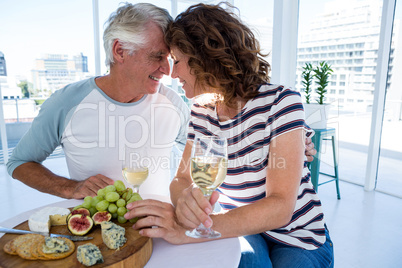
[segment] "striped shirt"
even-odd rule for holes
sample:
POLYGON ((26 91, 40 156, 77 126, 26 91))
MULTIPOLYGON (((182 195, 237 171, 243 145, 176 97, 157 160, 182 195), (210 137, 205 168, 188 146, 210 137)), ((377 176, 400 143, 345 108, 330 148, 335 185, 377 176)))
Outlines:
MULTIPOLYGON (((254 98, 248 101, 240 113, 228 121, 220 122, 218 118, 215 105, 202 105, 195 103, 192 108, 188 134, 188 139, 194 139, 195 135, 216 135, 228 138, 228 167, 227 176, 224 182, 219 188, 220 195, 219 202, 224 210, 228 210, 246 205, 266 197, 266 179, 268 163, 268 154, 271 141, 280 135, 296 129, 305 129, 309 136, 314 132, 305 124, 303 107, 299 93, 278 85, 265 84, 259 87, 259 94, 254 98)), ((321 246, 326 240, 323 214, 320 201, 310 180, 310 174, 305 161, 295 208, 291 220, 287 225, 277 229, 264 232, 264 236, 276 243, 313 250, 321 246)), ((276 164, 274 160, 273 165, 282 165, 278 159, 276 164)))

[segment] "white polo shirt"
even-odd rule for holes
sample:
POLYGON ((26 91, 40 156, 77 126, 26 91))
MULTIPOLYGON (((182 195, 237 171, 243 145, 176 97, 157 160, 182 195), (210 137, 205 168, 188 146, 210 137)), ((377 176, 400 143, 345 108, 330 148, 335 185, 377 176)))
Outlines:
POLYGON ((14 150, 7 165, 10 176, 16 167, 26 162, 32 161, 41 163, 52 153, 57 146, 61 145, 64 151, 69 172, 71 179, 82 180, 97 174, 102 174, 115 180, 123 180, 122 171, 123 150, 125 145, 148 148, 150 166, 148 178, 141 187, 141 193, 169 195, 169 186, 171 177, 172 149, 176 143, 183 149, 186 142, 186 132, 189 115, 188 107, 177 93, 161 84, 156 94, 144 95, 142 99, 134 103, 120 103, 110 98, 97 86, 94 77, 89 79, 68 85, 54 93, 42 106, 38 116, 33 122, 31 127, 14 150))

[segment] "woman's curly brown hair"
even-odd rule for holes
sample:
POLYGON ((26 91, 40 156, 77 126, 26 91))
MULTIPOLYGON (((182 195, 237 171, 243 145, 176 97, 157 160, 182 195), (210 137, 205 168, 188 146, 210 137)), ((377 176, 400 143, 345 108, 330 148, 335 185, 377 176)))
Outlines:
MULTIPOLYGON (((184 12, 178 15, 176 19, 170 25, 165 36, 165 40, 168 46, 178 48, 181 52, 189 57, 188 64, 196 78, 197 86, 203 86, 212 89, 223 97, 224 104, 234 108, 237 99, 241 98, 247 100, 251 99, 258 94, 257 88, 263 83, 269 82, 270 64, 262 58, 266 56, 261 53, 260 46, 253 33, 234 13, 221 7, 221 3, 217 5, 196 4, 190 7, 184 12)), ((229 7, 233 8, 229 4, 225 3, 229 7)))

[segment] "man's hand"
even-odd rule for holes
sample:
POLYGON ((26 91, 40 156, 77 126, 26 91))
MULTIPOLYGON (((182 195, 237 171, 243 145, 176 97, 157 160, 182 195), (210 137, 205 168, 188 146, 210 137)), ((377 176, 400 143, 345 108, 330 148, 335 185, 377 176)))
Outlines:
POLYGON ((81 199, 87 196, 96 196, 98 190, 103 188, 114 183, 115 182, 111 179, 101 174, 97 174, 99 175, 92 176, 87 179, 83 181, 78 181, 77 184, 76 188, 71 198, 76 199, 81 199))
POLYGON ((308 137, 307 136, 305 143, 305 154, 307 158, 308 163, 309 162, 313 161, 314 157, 314 156, 317 152, 315 148, 314 147, 314 143, 312 143, 312 139, 308 137))
POLYGON ((133 225, 133 229, 140 230, 140 235, 154 238, 156 237, 161 238, 172 244, 183 244, 190 239, 185 234, 186 229, 179 225, 176 218, 174 208, 171 204, 150 199, 133 202, 127 205, 128 212, 123 216, 127 219, 131 219, 137 217, 141 218, 133 225))

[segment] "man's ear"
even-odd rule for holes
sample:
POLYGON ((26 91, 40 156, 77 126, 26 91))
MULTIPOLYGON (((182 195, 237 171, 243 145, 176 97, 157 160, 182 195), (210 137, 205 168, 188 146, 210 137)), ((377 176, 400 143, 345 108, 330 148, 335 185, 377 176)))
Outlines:
POLYGON ((116 39, 117 40, 114 40, 112 49, 113 53, 114 61, 116 62, 123 63, 124 61, 124 50, 120 41, 116 39))

